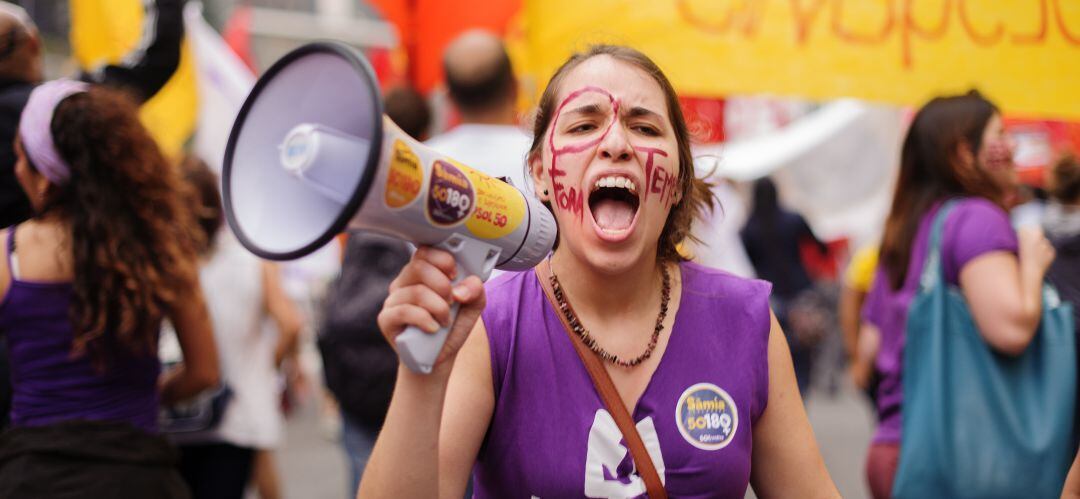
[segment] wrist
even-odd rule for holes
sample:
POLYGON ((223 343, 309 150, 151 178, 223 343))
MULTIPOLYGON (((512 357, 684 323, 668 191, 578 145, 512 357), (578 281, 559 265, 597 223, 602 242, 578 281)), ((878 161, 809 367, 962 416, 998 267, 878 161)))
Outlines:
POLYGON ((428 395, 433 395, 445 390, 448 383, 451 370, 451 362, 442 362, 436 364, 431 373, 426 374, 414 372, 403 363, 399 363, 397 374, 397 384, 414 390, 418 390, 428 395))

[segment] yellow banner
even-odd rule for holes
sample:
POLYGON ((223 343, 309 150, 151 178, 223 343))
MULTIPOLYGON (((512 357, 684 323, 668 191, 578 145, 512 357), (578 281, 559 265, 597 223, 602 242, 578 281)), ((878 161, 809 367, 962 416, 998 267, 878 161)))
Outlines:
POLYGON ((978 89, 1011 114, 1080 119, 1080 0, 552 0, 526 0, 513 54, 525 73, 535 77, 539 89, 570 53, 597 42, 629 45, 645 52, 662 67, 681 94, 708 97, 736 94, 766 93, 818 99, 853 97, 904 105, 918 105, 938 94, 978 89))
MULTIPOLYGON (((91 70, 105 64, 115 64, 135 48, 141 40, 144 13, 142 0, 70 0, 71 24, 71 42, 74 55, 81 68, 91 70)), ((155 138, 165 154, 175 157, 181 152, 183 146, 194 130, 198 111, 194 66, 189 46, 185 43, 182 50, 180 65, 174 75, 156 95, 142 106, 140 114, 144 124, 155 138)))

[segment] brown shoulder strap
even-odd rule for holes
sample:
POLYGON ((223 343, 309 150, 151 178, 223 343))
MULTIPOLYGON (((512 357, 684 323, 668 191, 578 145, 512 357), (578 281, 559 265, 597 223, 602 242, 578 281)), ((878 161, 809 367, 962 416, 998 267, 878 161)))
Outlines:
MULTIPOLYGON (((554 309, 591 378, 608 411, 614 420, 626 441, 638 472, 645 484, 648 497, 652 499, 666 499, 667 495, 659 476, 633 421, 611 379, 598 356, 585 345, 581 338, 573 333, 565 313, 559 306, 553 296, 550 280, 551 273, 548 260, 544 260, 534 269, 548 300, 554 309)), ((570 304, 566 303, 567 308, 572 311, 570 304)))

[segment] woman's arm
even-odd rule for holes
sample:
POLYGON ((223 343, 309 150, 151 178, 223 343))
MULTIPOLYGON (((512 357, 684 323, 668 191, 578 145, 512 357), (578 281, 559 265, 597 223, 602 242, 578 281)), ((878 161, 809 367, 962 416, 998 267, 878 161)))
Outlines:
POLYGON ((274 322, 279 332, 278 340, 274 353, 275 366, 280 366, 285 358, 295 355, 298 349, 300 334, 303 326, 302 315, 296 305, 285 292, 282 286, 277 266, 269 262, 264 262, 262 266, 263 288, 263 297, 265 310, 274 322))
POLYGON ((211 324, 202 293, 195 278, 193 287, 174 306, 169 317, 174 327, 183 356, 183 363, 165 375, 160 384, 162 404, 168 406, 196 395, 206 389, 218 385, 220 376, 217 353, 211 324))
POLYGON ((460 304, 459 312, 435 367, 429 375, 418 374, 399 364, 397 381, 385 422, 367 465, 358 493, 359 498, 438 497, 462 497, 470 469, 490 420, 493 407, 493 389, 485 330, 478 320, 485 302, 482 284, 478 278, 471 276, 452 288, 451 281, 456 271, 453 259, 449 253, 429 248, 420 248, 390 287, 390 293, 378 318, 380 327, 391 345, 406 326, 413 324, 430 333, 449 321, 449 306, 451 298, 460 304))
POLYGON ((861 390, 868 390, 874 375, 875 362, 880 346, 880 332, 876 326, 868 323, 863 323, 860 328, 855 351, 850 363, 848 373, 854 384, 861 390))
POLYGON ((840 498, 839 494, 824 464, 803 406, 795 378, 787 342, 775 316, 772 314, 768 350, 769 376, 769 390, 767 407, 753 428, 752 471, 750 481, 758 498, 786 497, 823 498, 840 498))
POLYGON ((444 390, 438 390, 438 382, 424 383, 432 380, 399 366, 398 381, 386 420, 366 469, 358 497, 430 497, 459 498, 464 495, 472 468, 489 425, 494 407, 494 399, 488 341, 483 322, 478 322, 458 354, 444 390), (440 395, 444 397, 441 410, 441 418, 435 418, 434 402, 440 395), (389 490, 386 486, 403 487, 418 484, 423 481, 424 490, 414 489, 389 490), (438 487, 438 495, 429 494, 433 485, 438 487), (407 476, 414 472, 423 476, 407 476), (437 462, 429 459, 437 455, 437 462))
POLYGON ((963 266, 959 275, 959 283, 975 322, 984 339, 996 350, 1009 355, 1018 355, 1024 351, 1034 336, 1041 317, 1042 307, 1041 295, 1044 275, 1054 258, 1054 249, 1039 229, 1029 229, 1019 231, 1019 255, 1015 256, 1008 251, 992 251, 976 257, 963 266))
POLYGON ((850 364, 857 357, 857 346, 861 323, 861 310, 867 293, 852 286, 845 282, 841 288, 838 307, 838 320, 843 336, 843 344, 850 364))

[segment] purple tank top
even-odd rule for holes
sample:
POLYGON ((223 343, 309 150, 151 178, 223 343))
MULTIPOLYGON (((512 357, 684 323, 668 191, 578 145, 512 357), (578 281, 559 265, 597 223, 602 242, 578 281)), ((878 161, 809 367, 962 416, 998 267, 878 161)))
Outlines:
MULTIPOLYGON (((42 283, 13 279, 6 295, 0 303, 0 332, 7 344, 13 388, 11 420, 13 426, 39 426, 67 420, 97 420, 127 422, 148 432, 156 432, 159 402, 156 385, 161 366, 156 356, 136 357, 125 353, 114 355, 107 370, 100 372, 95 370, 88 356, 71 357, 73 335, 69 314, 73 290, 71 283, 42 283)), ((10 256, 14 247, 14 226, 9 230, 6 247, 9 269, 13 269, 10 256)))
MULTIPOLYGON (((645 485, 638 475, 621 434, 605 406, 533 272, 503 275, 487 284, 488 304, 482 316, 489 337, 495 397, 493 416, 474 469, 475 497, 561 498, 566 497, 643 497, 645 485)), ((683 286, 680 304, 666 351, 631 416, 671 497, 744 497, 751 468, 752 428, 766 407, 768 388, 769 283, 749 280, 691 263, 681 263, 683 286)))

